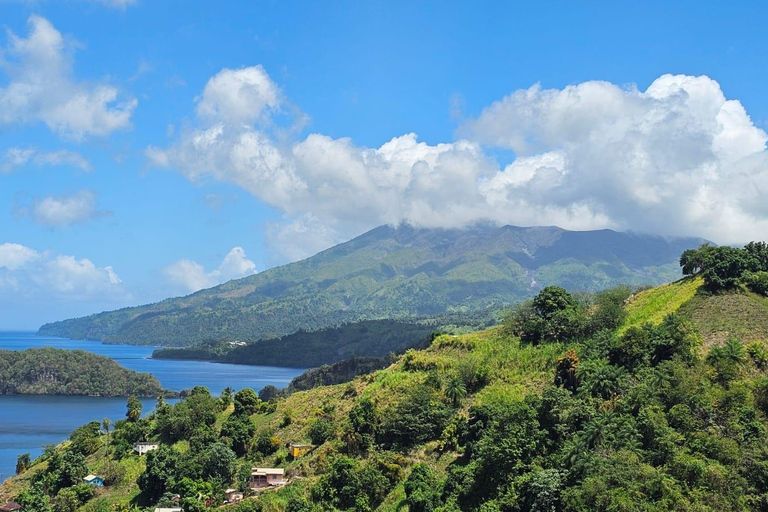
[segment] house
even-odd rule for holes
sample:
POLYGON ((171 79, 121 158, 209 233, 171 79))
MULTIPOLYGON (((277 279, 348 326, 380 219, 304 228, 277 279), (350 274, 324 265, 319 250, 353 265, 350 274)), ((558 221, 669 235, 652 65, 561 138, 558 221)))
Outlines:
POLYGON ((138 452, 140 456, 145 454, 150 451, 156 450, 160 447, 158 443, 150 442, 137 442, 134 446, 134 451, 138 452))
POLYGON ((273 486, 279 486, 284 484, 284 469, 280 468, 257 468, 252 468, 251 477, 249 481, 249 487, 253 489, 263 488, 273 486))
POLYGON ((303 456, 312 449, 312 445, 310 444, 291 443, 289 449, 290 447, 290 453, 293 458, 297 458, 303 456))
POLYGON ((224 494, 226 503, 233 503, 241 501, 244 499, 244 493, 235 489, 227 489, 224 494))
POLYGON ((95 475, 90 474, 83 479, 87 484, 94 486, 99 487, 100 487, 104 485, 103 479, 102 478, 95 475))
POLYGON ((11 501, 4 505, 0 506, 0 512, 15 512, 20 511, 23 509, 21 507, 18 503, 11 501))
POLYGON ((177 508, 156 508, 155 507, 154 512, 183 512, 182 508, 175 507, 177 508))

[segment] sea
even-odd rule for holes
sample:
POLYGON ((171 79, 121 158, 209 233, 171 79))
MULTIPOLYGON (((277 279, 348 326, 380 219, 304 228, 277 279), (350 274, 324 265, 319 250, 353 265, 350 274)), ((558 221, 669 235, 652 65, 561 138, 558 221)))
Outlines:
MULTIPOLYGON (((24 350, 28 348, 49 347, 72 350, 79 349, 110 357, 124 367, 135 371, 151 373, 156 376, 164 388, 179 391, 199 385, 207 387, 213 394, 218 394, 227 386, 235 389, 252 388, 257 391, 270 384, 279 388, 287 386, 293 378, 303 373, 306 369, 224 364, 207 362, 151 359, 151 354, 156 347, 105 344, 97 341, 79 341, 46 336, 38 336, 32 332, 0 332, 0 350, 24 350)), ((126 398, 73 397, 69 396, 32 396, 28 395, 0 396, 0 483, 14 473, 17 455, 29 452, 33 459, 42 453, 43 446, 64 441, 72 430, 90 421, 102 421, 105 417, 115 421, 126 417, 126 398)), ((142 400, 145 413, 154 408, 155 399, 142 400)))

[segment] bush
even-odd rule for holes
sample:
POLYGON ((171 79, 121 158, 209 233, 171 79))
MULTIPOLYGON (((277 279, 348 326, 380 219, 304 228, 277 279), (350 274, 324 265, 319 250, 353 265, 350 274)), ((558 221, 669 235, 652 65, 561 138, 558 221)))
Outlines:
POLYGON ((432 440, 437 439, 445 428, 453 413, 452 408, 441 401, 436 392, 427 386, 417 386, 406 397, 397 404, 391 414, 385 415, 389 418, 381 428, 381 437, 384 444, 396 447, 405 448, 432 440))
POLYGON ((768 296, 768 272, 764 271, 758 271, 756 272, 745 272, 742 278, 745 285, 753 292, 761 295, 768 296))
POLYGON ((324 417, 316 418, 310 425, 308 431, 308 435, 313 445, 320 445, 324 443, 332 437, 334 433, 334 426, 332 421, 324 417))

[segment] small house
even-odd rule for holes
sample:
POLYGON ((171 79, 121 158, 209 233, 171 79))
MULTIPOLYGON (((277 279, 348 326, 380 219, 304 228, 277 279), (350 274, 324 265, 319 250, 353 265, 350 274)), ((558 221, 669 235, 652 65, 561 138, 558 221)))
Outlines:
POLYGON ((310 444, 290 443, 290 453, 293 458, 298 458, 303 456, 307 453, 312 449, 312 445, 310 444))
POLYGON ((22 510, 22 508, 18 503, 11 501, 4 505, 0 506, 0 512, 17 512, 22 510))
POLYGON ((90 475, 86 476, 83 480, 88 484, 93 486, 100 487, 104 485, 103 479, 100 477, 95 475, 89 474, 90 475))
POLYGON ((258 468, 254 467, 252 470, 249 482, 249 488, 256 489, 274 486, 279 486, 284 484, 284 469, 280 468, 258 468))
POLYGON ((234 489, 227 489, 224 494, 226 503, 235 503, 244 500, 244 493, 238 490, 234 489))
POLYGON ((175 508, 156 508, 155 507, 154 512, 183 512, 182 508, 177 507, 175 508))
POLYGON ((156 450, 160 447, 158 443, 148 442, 137 442, 134 446, 134 451, 136 451, 140 456, 145 454, 150 451, 156 450))

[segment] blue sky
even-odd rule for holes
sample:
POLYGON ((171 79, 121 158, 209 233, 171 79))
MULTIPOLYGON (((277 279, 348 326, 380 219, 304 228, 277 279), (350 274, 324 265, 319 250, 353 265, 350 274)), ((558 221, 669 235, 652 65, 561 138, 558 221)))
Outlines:
POLYGON ((334 2, 330 4, 278 1, 219 2, 124 0, 0 1, 0 254, 0 329, 33 328, 42 322, 180 295, 312 254, 381 224, 405 221, 429 227, 460 227, 482 219, 519 225, 554 224, 573 229, 609 228, 672 235, 700 235, 726 244, 764 237, 768 223, 762 192, 768 189, 765 143, 768 113, 764 26, 768 8, 764 3, 650 2, 618 5, 612 2, 334 2))

